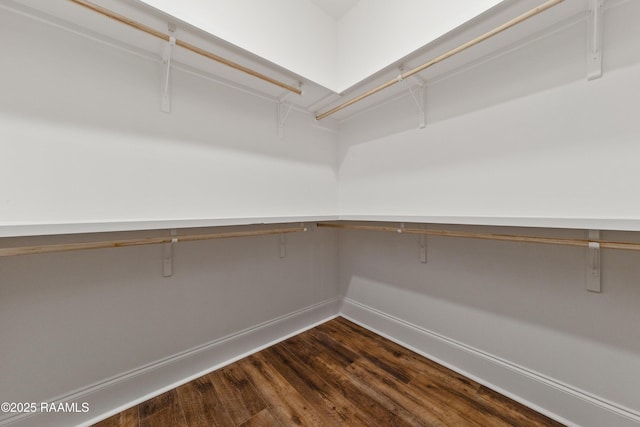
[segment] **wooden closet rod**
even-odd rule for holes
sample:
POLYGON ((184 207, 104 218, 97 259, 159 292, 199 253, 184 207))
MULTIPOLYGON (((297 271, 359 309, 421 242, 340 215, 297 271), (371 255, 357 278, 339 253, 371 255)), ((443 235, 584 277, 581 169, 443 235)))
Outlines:
POLYGON ((305 227, 291 227, 287 228, 246 231, 238 231, 221 233, 158 237, 103 241, 76 243, 68 243, 5 248, 0 248, 0 257, 35 254, 61 252, 92 249, 96 249, 137 246, 156 244, 197 241, 237 237, 259 236, 299 232, 307 231, 305 227))
POLYGON ((636 251, 640 251, 640 244, 635 243, 617 242, 613 242, 600 240, 570 239, 539 237, 511 235, 456 231, 436 230, 382 226, 354 225, 345 224, 317 223, 318 227, 373 231, 389 232, 405 234, 411 234, 467 238, 491 240, 532 243, 548 244, 581 247, 588 247, 590 242, 598 242, 601 248, 636 251))
POLYGON ((321 120, 372 95, 377 93, 436 64, 445 60, 463 51, 528 19, 560 3, 565 0, 549 0, 543 4, 491 30, 417 67, 411 70, 401 74, 396 78, 392 79, 323 113, 316 116, 316 120, 321 120))
MULTIPOLYGON (((178 39, 175 40, 176 45, 190 51, 208 58, 255 77, 300 95, 302 94, 302 90, 267 76, 261 73, 210 52, 178 39)), ((138 22, 116 13, 110 10, 84 0, 69 0, 75 3, 141 31, 166 41, 170 42, 170 36, 138 22)))

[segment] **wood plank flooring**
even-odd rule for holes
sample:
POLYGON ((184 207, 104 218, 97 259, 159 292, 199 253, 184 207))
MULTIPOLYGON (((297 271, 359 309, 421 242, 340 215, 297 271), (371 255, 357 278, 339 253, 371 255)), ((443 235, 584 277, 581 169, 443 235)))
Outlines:
POLYGON ((562 425, 489 389, 342 318, 337 318, 161 395, 96 424, 100 427, 133 426, 207 426, 502 426, 559 426, 562 425))

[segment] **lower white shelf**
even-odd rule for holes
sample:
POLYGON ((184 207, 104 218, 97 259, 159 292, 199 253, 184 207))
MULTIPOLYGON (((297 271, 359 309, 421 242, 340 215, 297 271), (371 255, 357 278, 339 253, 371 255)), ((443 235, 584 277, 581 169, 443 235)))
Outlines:
POLYGON ((321 216, 298 216, 264 217, 226 218, 192 219, 151 220, 147 221, 116 221, 94 222, 62 223, 36 223, 14 224, 0 224, 0 237, 44 236, 49 235, 109 232, 172 229, 193 228, 223 226, 275 224, 316 222, 325 221, 334 221, 340 218, 336 215, 325 215, 321 216))
POLYGON ((494 226, 552 228, 591 230, 630 231, 640 231, 640 219, 630 218, 561 218, 539 217, 483 217, 461 216, 422 216, 345 214, 338 215, 261 217, 225 218, 180 219, 138 221, 109 221, 101 222, 0 224, 0 237, 44 236, 49 235, 148 230, 194 228, 205 227, 297 223, 306 223, 332 221, 365 221, 436 224, 494 226))
POLYGON ((552 228, 594 230, 629 231, 640 231, 640 218, 563 218, 541 217, 486 217, 464 216, 414 216, 392 215, 377 215, 345 214, 340 216, 340 220, 353 221, 367 221, 439 224, 463 225, 498 226, 521 227, 552 228))

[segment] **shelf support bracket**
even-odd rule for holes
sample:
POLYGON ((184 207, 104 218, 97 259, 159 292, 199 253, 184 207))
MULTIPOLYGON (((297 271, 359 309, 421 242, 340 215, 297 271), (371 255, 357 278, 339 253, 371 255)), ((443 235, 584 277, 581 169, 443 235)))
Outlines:
POLYGON ((419 238, 420 258, 421 263, 426 264, 427 262, 427 236, 424 234, 420 235, 419 238))
POLYGON ((286 121, 292 109, 293 105, 285 102, 285 98, 280 98, 277 103, 277 134, 279 138, 284 139, 284 130, 286 121))
MULTIPOLYGON (((416 74, 409 77, 417 85, 409 87, 409 92, 418 110, 418 128, 422 129, 426 127, 426 100, 425 96, 426 90, 426 81, 416 74)), ((404 66, 400 66, 399 69, 398 82, 405 82, 409 79, 403 79, 403 77, 405 70, 404 66)))
MULTIPOLYGON (((279 138, 284 139, 284 130, 286 121, 293 107, 293 103, 287 103, 286 100, 291 93, 287 92, 277 100, 277 134, 279 138)), ((303 83, 298 83, 298 89, 301 89, 303 83)))
POLYGON ((409 90, 418 110, 419 129, 422 129, 426 127, 426 100, 425 96, 426 90, 426 82, 421 78, 415 75, 410 78, 417 82, 417 86, 409 88, 409 90))
POLYGON ((163 268, 163 277, 169 277, 173 275, 173 248, 174 244, 178 242, 177 234, 176 229, 171 229, 170 234, 172 238, 170 243, 164 243, 162 247, 162 252, 163 260, 162 264, 163 268))
POLYGON ((602 77, 602 44, 603 22, 603 6, 604 0, 589 0, 588 42, 587 51, 587 80, 593 80, 602 77))
POLYGON ((283 233, 279 235, 278 240, 279 254, 279 258, 282 259, 286 257, 286 235, 283 233))
POLYGON ((600 236, 600 232, 597 230, 588 230, 588 241, 589 239, 587 255, 586 287, 588 291, 599 293, 601 292, 601 275, 600 242, 599 244, 600 236))
POLYGON ((171 112, 170 85, 170 74, 172 53, 176 43, 176 38, 174 37, 175 27, 170 24, 168 28, 169 32, 169 40, 165 48, 162 58, 162 65, 163 69, 161 87, 161 111, 167 113, 171 112))

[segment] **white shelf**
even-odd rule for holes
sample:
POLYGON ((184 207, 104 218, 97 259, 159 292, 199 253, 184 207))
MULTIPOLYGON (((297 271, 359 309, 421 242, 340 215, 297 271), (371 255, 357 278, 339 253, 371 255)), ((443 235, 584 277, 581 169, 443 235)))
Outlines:
POLYGON ((192 228, 202 227, 273 224, 330 221, 334 221, 340 218, 336 215, 327 215, 323 216, 298 216, 231 218, 197 219, 186 219, 139 221, 91 222, 76 223, 38 224, 33 223, 0 225, 0 237, 39 236, 46 235, 71 234, 128 231, 192 228))
POLYGON ((353 221, 368 221, 391 222, 420 223, 463 225, 499 226, 520 227, 557 228, 569 229, 634 231, 640 231, 640 219, 606 218, 560 218, 538 217, 482 217, 460 216, 413 216, 391 215, 340 215, 340 220, 353 221))
POLYGON ((40 236, 47 235, 149 230, 224 226, 320 222, 325 221, 363 221, 416 223, 462 225, 523 227, 553 228, 595 230, 640 231, 640 219, 575 218, 510 217, 431 216, 373 215, 322 215, 318 216, 250 217, 244 218, 183 219, 167 220, 66 223, 49 224, 45 223, 6 224, 0 226, 0 237, 40 236))

